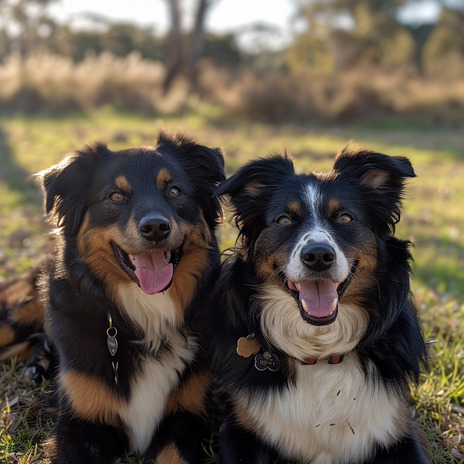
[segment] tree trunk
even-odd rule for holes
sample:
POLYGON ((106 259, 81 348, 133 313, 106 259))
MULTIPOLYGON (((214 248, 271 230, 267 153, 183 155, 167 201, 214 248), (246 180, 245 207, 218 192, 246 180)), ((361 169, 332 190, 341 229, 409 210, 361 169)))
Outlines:
POLYGON ((176 77, 181 73, 183 64, 183 49, 180 19, 180 9, 179 0, 167 0, 170 11, 171 24, 171 28, 168 40, 167 48, 166 71, 166 75, 163 84, 163 93, 167 95, 176 77))
POLYGON ((187 76, 190 86, 191 91, 195 91, 197 87, 197 81, 198 73, 197 64, 202 52, 203 44, 205 19, 208 8, 212 2, 209 0, 199 0, 198 7, 196 13, 194 27, 192 33, 191 47, 187 72, 187 76))

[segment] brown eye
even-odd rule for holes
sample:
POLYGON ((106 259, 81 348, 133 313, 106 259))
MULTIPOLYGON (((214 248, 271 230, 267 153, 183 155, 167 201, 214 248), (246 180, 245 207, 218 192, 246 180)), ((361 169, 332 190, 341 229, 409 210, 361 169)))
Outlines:
POLYGON ((278 217, 276 221, 279 225, 286 226, 288 226, 292 224, 292 223, 291 219, 287 216, 283 215, 283 216, 278 217))
POLYGON ((110 195, 110 199, 115 202, 122 202, 124 200, 124 196, 120 193, 118 192, 114 192, 110 195))
POLYGON ((341 214, 338 219, 338 223, 342 224, 346 224, 350 223, 353 219, 349 214, 343 213, 345 214, 341 214))
POLYGON ((181 193, 181 191, 178 187, 174 186, 168 190, 168 194, 169 196, 174 198, 179 196, 181 193))

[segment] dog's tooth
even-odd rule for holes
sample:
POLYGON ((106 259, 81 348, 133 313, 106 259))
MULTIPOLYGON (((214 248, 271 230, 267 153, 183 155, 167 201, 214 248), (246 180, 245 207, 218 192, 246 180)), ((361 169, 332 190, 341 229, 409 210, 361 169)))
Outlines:
POLYGON ((300 292, 301 288, 301 284, 296 282, 294 283, 296 284, 294 284, 298 292, 300 292))
POLYGON ((332 310, 331 314, 333 314, 337 308, 338 302, 338 298, 335 298, 333 301, 332 306, 332 310))
POLYGON ((304 310, 310 315, 311 315, 311 314, 308 308, 306 301, 303 299, 301 299, 301 304, 304 310))

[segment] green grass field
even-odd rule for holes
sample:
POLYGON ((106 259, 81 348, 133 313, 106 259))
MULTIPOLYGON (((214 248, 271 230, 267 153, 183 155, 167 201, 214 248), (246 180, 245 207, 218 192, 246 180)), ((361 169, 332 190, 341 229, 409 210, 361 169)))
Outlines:
MULTIPOLYGON (((358 144, 391 155, 410 157, 418 177, 409 182, 402 221, 398 226, 397 235, 414 243, 413 287, 426 339, 438 341, 432 349, 431 371, 422 375, 420 387, 413 392, 415 414, 431 441, 434 464, 462 463, 464 459, 464 169, 464 132, 405 121, 388 121, 383 123, 324 128, 287 125, 274 126, 220 118, 215 108, 205 107, 194 113, 160 119, 145 119, 139 116, 116 114, 107 108, 86 116, 66 116, 58 118, 0 118, 0 279, 27 269, 45 252, 49 238, 49 229, 43 217, 41 194, 30 175, 61 160, 69 151, 97 141, 107 143, 111 149, 154 144, 160 128, 184 133, 209 146, 220 146, 225 149, 228 175, 251 158, 285 150, 293 156, 297 169, 305 171, 330 169, 335 154, 351 139, 358 144)), ((41 389, 32 389, 24 383, 21 377, 25 365, 13 362, 0 364, 0 463, 17 463, 48 462, 41 458, 41 445, 53 426, 40 412, 41 389)), ((225 249, 234 243, 235 230, 227 221, 220 229, 221 246, 225 249)), ((139 462, 134 457, 129 462, 139 462)))

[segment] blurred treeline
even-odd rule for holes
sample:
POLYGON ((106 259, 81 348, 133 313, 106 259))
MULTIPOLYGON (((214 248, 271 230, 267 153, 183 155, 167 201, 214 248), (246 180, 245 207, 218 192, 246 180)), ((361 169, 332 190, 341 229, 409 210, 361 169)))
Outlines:
POLYGON ((388 117, 394 115, 428 122, 455 126, 464 124, 464 2, 454 1, 447 7, 442 5, 441 13, 435 23, 415 24, 412 17, 401 19, 403 8, 418 6, 419 0, 294 0, 297 10, 291 43, 278 49, 267 45, 267 39, 277 34, 269 25, 258 24, 252 28, 223 35, 213 35, 205 30, 205 18, 216 0, 196 0, 193 24, 189 31, 182 27, 183 5, 181 0, 165 0, 170 14, 171 27, 168 33, 160 34, 155 28, 139 27, 130 23, 111 23, 100 17, 86 17, 93 26, 84 29, 57 22, 50 13, 50 6, 60 0, 0 0, 0 109, 1 113, 56 113, 74 111, 85 112, 104 105, 112 105, 119 109, 155 114, 181 110, 200 100, 218 105, 224 115, 273 121, 321 121, 337 122, 388 117), (247 47, 240 46, 244 33, 248 36, 247 47))

